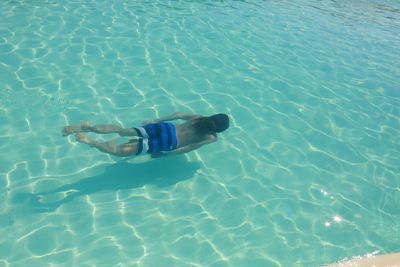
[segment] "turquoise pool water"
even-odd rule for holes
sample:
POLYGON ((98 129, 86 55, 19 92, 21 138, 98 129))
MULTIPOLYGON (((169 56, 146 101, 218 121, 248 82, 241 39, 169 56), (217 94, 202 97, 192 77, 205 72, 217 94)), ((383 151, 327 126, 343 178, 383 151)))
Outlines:
MULTIPOLYGON (((400 252, 400 5, 398 1, 256 1, 12 1, 0 1, 0 266, 315 266, 370 253, 400 252), (73 137, 62 138, 61 126, 86 120, 95 123, 118 123, 126 127, 138 125, 144 120, 172 113, 177 111, 202 114, 225 112, 231 116, 232 127, 220 136, 219 142, 180 157, 151 160, 144 158, 120 159, 106 155, 74 141, 73 137)), ((89 136, 98 140, 109 140, 117 136, 89 136)))

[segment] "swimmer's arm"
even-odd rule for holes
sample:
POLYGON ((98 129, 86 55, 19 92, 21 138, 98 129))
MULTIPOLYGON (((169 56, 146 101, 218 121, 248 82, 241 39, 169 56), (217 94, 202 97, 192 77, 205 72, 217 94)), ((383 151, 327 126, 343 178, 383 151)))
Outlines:
POLYGON ((160 122, 165 121, 170 121, 180 119, 185 120, 189 120, 202 116, 198 115, 188 114, 180 112, 177 112, 168 116, 162 117, 158 119, 150 120, 145 121, 143 124, 147 124, 160 122))

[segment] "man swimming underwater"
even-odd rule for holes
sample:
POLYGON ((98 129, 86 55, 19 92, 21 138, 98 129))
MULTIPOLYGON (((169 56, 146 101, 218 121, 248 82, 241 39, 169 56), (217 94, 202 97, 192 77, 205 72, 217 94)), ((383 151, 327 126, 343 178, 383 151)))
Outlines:
POLYGON ((176 113, 169 116, 144 122, 143 126, 131 128, 125 128, 115 125, 91 125, 87 122, 63 127, 62 131, 63 137, 75 133, 76 141, 92 146, 105 153, 121 157, 126 157, 134 155, 149 154, 154 158, 185 153, 201 147, 202 146, 217 141, 217 134, 226 130, 229 126, 229 117, 225 114, 218 114, 206 117, 198 115, 193 115, 181 113, 176 113), (131 136, 135 138, 123 144, 117 144, 113 141, 103 142, 98 142, 94 140, 90 140, 80 132, 92 132, 102 134, 116 133, 122 136, 131 136), (176 119, 186 120, 181 124, 174 124, 166 121, 178 120, 176 119))

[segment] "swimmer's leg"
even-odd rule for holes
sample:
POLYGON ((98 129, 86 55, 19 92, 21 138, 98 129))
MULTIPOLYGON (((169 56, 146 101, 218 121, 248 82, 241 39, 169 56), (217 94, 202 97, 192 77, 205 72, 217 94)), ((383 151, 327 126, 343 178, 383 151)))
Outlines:
POLYGON ((136 131, 132 128, 123 128, 119 126, 110 124, 93 125, 93 126, 86 122, 82 122, 81 125, 82 130, 86 132, 92 132, 100 134, 116 133, 120 135, 121 136, 137 136, 137 135, 136 131))
POLYGON ((100 134, 104 134, 115 133, 119 134, 121 136, 137 136, 137 134, 135 130, 131 128, 123 128, 119 126, 115 125, 108 124, 98 125, 91 125, 87 122, 82 122, 82 123, 74 125, 67 126, 62 129, 62 132, 63 136, 66 136, 73 133, 84 132, 92 132, 100 134))
POLYGON ((117 144, 113 141, 104 142, 100 143, 96 141, 92 140, 89 140, 86 136, 81 133, 77 133, 75 137, 76 137, 76 141, 89 145, 96 148, 102 152, 112 155, 122 157, 136 155, 138 147, 138 142, 131 142, 120 145, 117 144))

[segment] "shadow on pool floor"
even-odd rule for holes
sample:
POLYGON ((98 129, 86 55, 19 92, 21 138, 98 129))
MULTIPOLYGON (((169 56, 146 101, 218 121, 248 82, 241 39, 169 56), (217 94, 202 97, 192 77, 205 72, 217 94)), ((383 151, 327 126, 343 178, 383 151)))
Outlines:
POLYGON ((195 162, 187 161, 183 155, 169 158, 148 161, 143 163, 130 163, 126 161, 122 161, 112 164, 106 166, 104 173, 83 179, 73 183, 67 184, 50 191, 41 192, 33 194, 31 193, 18 193, 11 199, 14 204, 23 203, 32 207, 34 211, 39 213, 44 212, 52 212, 62 205, 71 201, 80 196, 93 194, 104 191, 116 191, 142 187, 150 184, 162 188, 168 187, 192 178, 201 165, 200 161, 195 162), (63 192, 69 192, 63 199, 52 202, 40 202, 43 197, 63 192))

